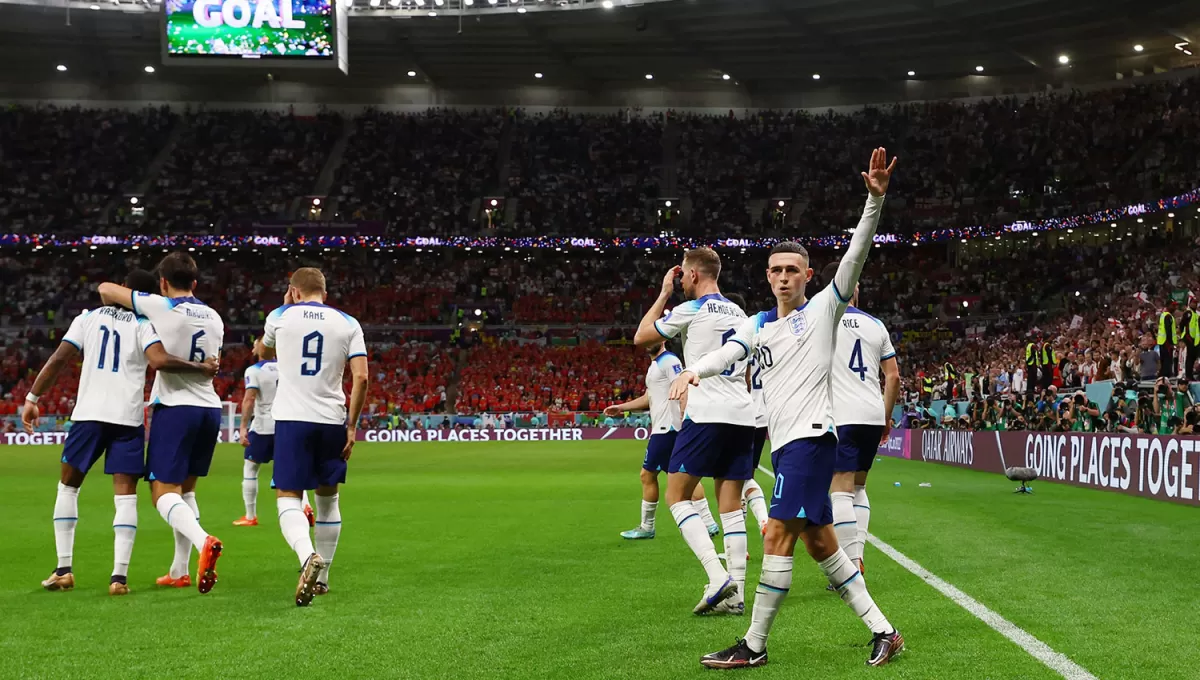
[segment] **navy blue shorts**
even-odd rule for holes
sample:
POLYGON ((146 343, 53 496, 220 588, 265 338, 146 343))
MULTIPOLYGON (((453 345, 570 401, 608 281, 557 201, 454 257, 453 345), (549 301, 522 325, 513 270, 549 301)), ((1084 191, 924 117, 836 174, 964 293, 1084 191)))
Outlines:
POLYGON ((752 446, 754 439, 754 427, 720 423, 698 423, 685 419, 676 439, 669 463, 668 473, 683 472, 692 476, 737 480, 751 479, 754 471, 752 446))
POLYGON ((86 474, 101 456, 105 457, 104 474, 126 474, 140 477, 145 474, 146 463, 145 452, 145 426, 127 426, 94 421, 74 421, 70 429, 64 445, 62 462, 86 474))
POLYGON ((221 409, 214 407, 157 405, 153 411, 147 456, 148 480, 172 484, 182 484, 188 477, 207 477, 219 433, 221 420, 221 409))
POLYGON ((244 458, 259 464, 263 464, 272 462, 274 455, 274 446, 275 436, 260 434, 253 432, 248 432, 248 438, 249 444, 245 449, 244 458))
POLYGON ((645 459, 642 466, 645 470, 655 473, 668 469, 671 456, 678 434, 674 429, 668 432, 651 435, 648 441, 645 459))
POLYGON ((769 517, 784 521, 800 518, 817 525, 832 524, 832 506, 829 495, 829 488, 833 478, 834 460, 837 454, 837 439, 833 433, 827 433, 817 438, 807 438, 791 441, 772 453, 772 465, 775 472, 775 483, 770 504, 769 517))
POLYGON ((838 443, 835 467, 835 472, 850 472, 869 471, 879 450, 880 440, 884 429, 883 425, 865 425, 858 424, 837 426, 838 443))
POLYGON ((761 463, 761 458, 768 436, 768 428, 764 427, 755 428, 753 448, 753 458, 754 468, 757 469, 761 463))
POLYGON ((341 457, 346 441, 346 427, 342 425, 318 424, 293 421, 276 421, 276 440, 273 480, 277 488, 284 491, 298 491, 315 489, 319 486, 328 486, 345 483, 347 464, 341 457))

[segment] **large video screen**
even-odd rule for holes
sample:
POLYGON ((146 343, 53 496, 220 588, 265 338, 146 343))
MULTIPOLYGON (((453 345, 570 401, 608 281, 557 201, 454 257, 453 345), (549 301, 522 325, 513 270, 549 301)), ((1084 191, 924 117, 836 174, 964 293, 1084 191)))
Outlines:
POLYGON ((165 0, 165 54, 167 58, 205 57, 310 61, 332 61, 335 57, 336 37, 334 0, 165 0))

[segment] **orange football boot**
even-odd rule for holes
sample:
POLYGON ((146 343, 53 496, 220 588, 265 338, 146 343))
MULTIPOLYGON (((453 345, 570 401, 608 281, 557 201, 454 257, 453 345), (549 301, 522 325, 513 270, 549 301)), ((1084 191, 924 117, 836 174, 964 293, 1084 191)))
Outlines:
POLYGON ((165 587, 186 588, 191 587, 190 575, 186 574, 179 578, 172 578, 169 573, 156 579, 156 585, 165 587))
POLYGON ((210 592, 217 582, 219 577, 214 569, 223 549, 223 545, 219 539, 210 535, 206 539, 198 560, 198 581, 197 586, 200 593, 204 594, 210 592))
POLYGON ((258 522, 257 517, 251 518, 244 516, 232 522, 234 526, 258 526, 258 522))

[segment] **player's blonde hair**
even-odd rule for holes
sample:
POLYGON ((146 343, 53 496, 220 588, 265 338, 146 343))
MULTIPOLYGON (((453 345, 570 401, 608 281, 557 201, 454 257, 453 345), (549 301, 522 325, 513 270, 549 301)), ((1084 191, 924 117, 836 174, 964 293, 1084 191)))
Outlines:
POLYGON ((290 285, 297 289, 303 295, 310 295, 326 292, 326 281, 324 276, 320 270, 312 267, 303 267, 295 271, 292 275, 290 281, 290 285))
POLYGON ((696 270, 705 276, 714 280, 718 279, 721 269, 721 261, 719 256, 713 249, 706 247, 701 247, 687 251, 684 256, 684 263, 690 265, 696 270))

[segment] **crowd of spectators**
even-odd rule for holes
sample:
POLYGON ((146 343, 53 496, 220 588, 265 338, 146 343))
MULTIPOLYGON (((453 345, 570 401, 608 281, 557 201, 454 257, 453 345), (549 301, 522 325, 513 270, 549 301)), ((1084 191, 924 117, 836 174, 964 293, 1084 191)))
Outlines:
POLYGON ((517 204, 511 232, 520 235, 611 233, 615 231, 646 233, 654 224, 651 200, 659 195, 659 171, 663 157, 662 131, 664 115, 634 116, 624 112, 606 115, 588 115, 557 110, 547 114, 515 113, 509 177, 509 191, 517 204))
POLYGON ((259 111, 207 111, 184 116, 182 134, 149 189, 144 215, 136 218, 124 205, 119 219, 141 224, 133 230, 199 233, 214 231, 218 223, 268 220, 283 217, 296 199, 311 192, 333 145, 342 132, 342 118, 334 113, 307 117, 259 111))
POLYGON ((471 214, 472 203, 497 187, 497 169, 500 134, 504 121, 503 110, 458 111, 449 109, 432 109, 424 113, 398 114, 371 110, 358 116, 338 171, 334 194, 337 201, 334 217, 339 220, 385 220, 396 233, 422 235, 448 235, 465 231, 480 216, 471 214))
POLYGON ((106 210, 141 180, 151 159, 163 146, 179 117, 165 107, 134 110, 10 106, 0 110, 0 218, 9 232, 59 232, 94 228, 101 222, 106 210))

